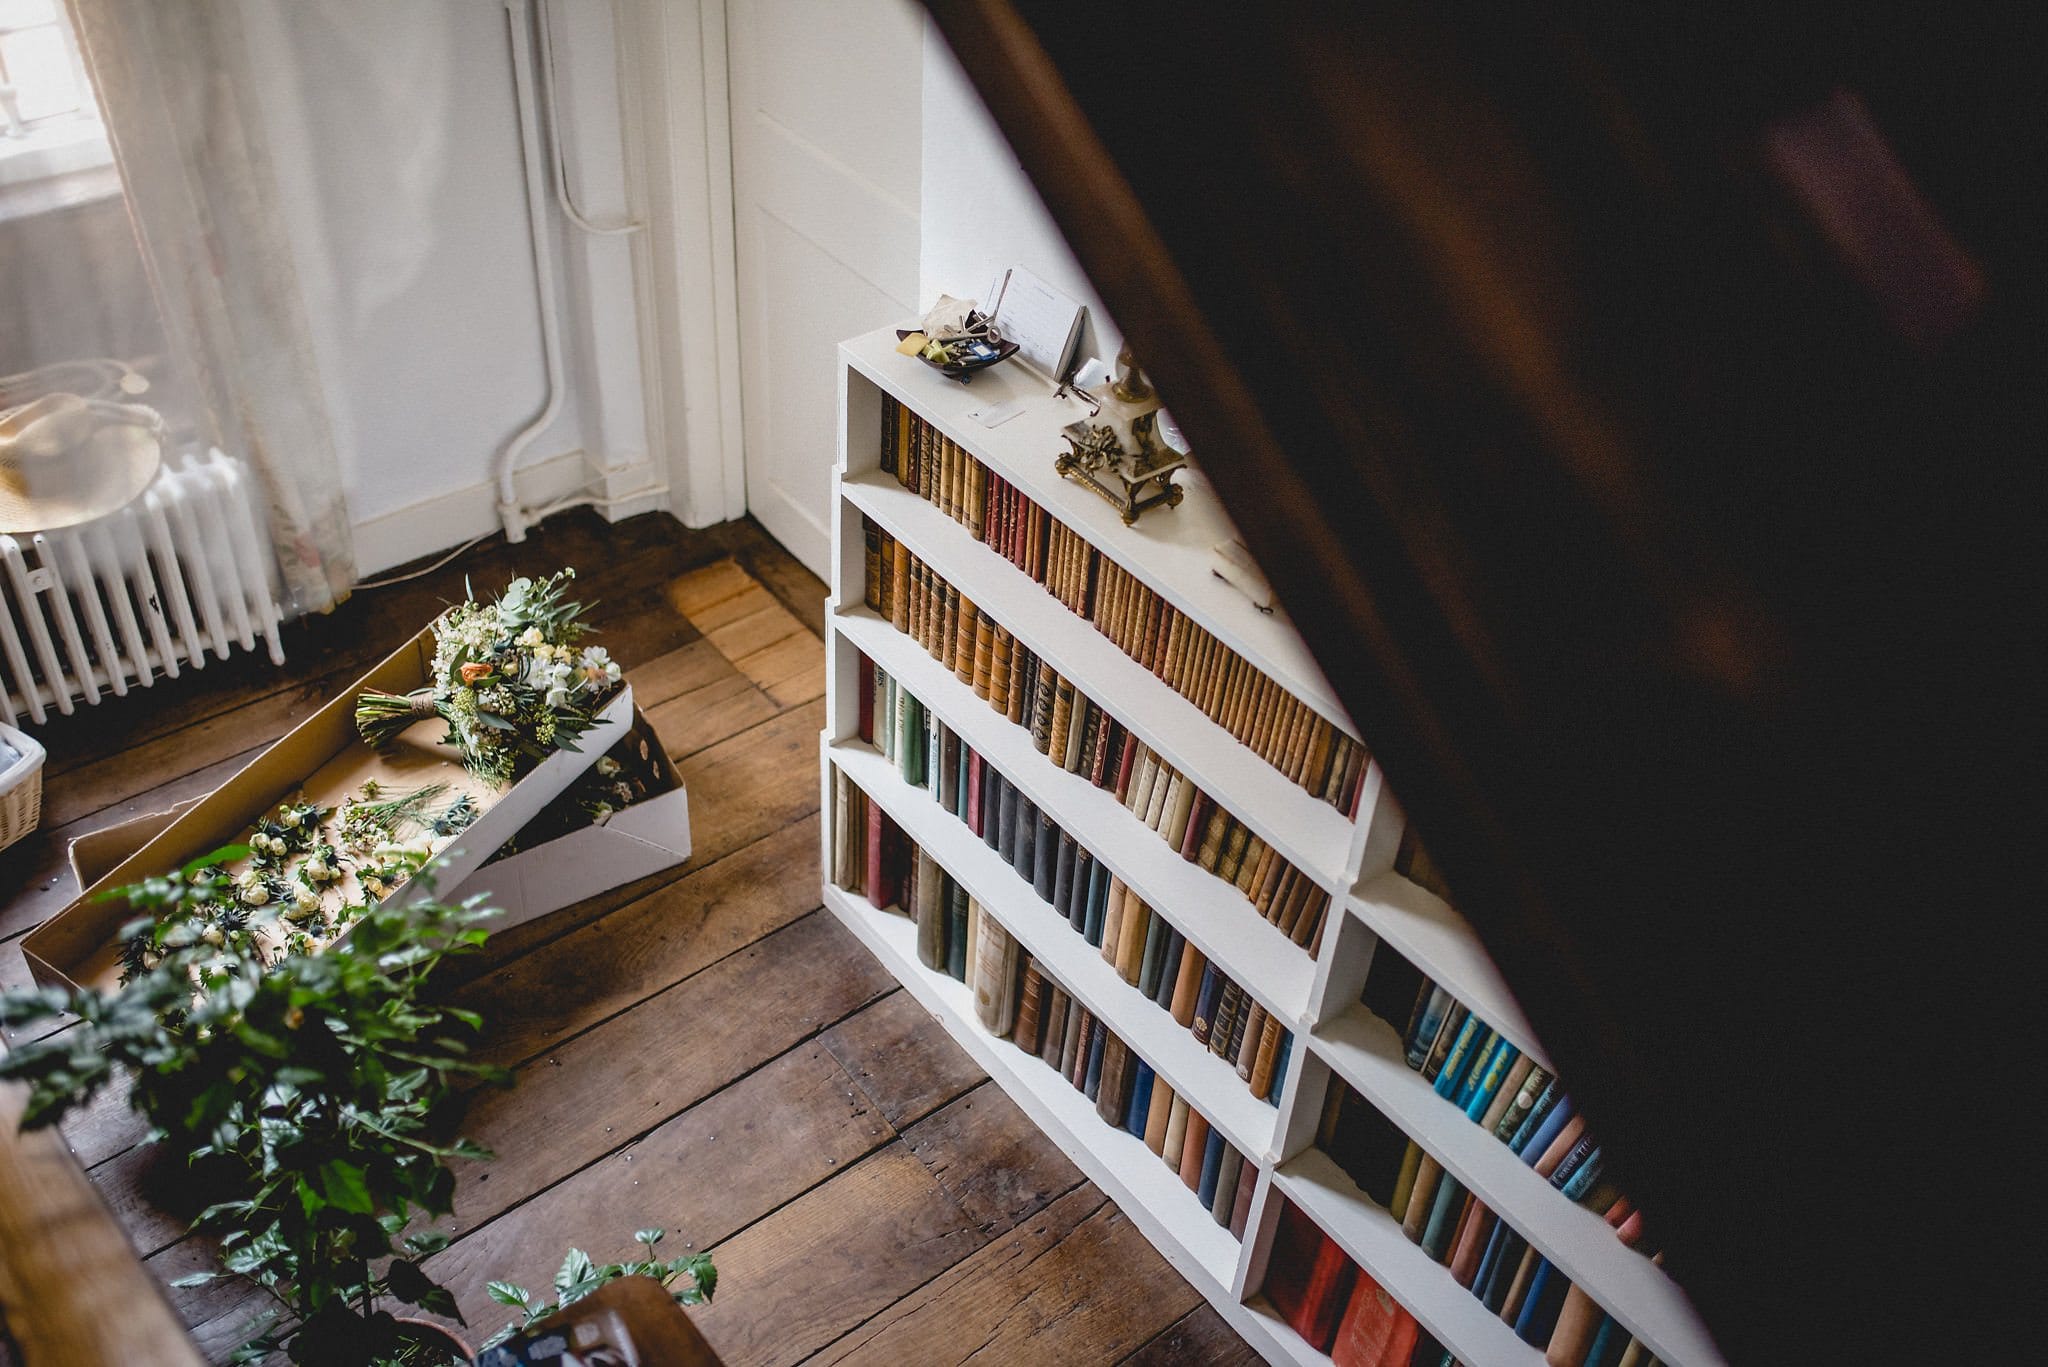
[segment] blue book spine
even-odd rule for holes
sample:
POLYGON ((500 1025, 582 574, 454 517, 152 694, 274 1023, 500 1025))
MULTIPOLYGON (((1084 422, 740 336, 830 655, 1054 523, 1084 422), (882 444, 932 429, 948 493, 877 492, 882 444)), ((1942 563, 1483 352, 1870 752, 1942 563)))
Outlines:
POLYGON ((1276 1050, 1276 1057, 1272 1083, 1266 1100, 1277 1107, 1282 1090, 1281 1081, 1287 1074, 1287 1068, 1293 1045, 1293 1036, 1291 1032, 1283 1031, 1276 1050))
POLYGON ((1095 864, 1093 857, 1087 850, 1077 846, 1071 893, 1067 910, 1070 926, 1075 932, 1085 933, 1089 901, 1095 864))
POLYGON ((1446 1171, 1439 1180, 1432 1209, 1424 1228, 1421 1247, 1428 1256, 1440 1263, 1448 1262, 1450 1249, 1463 1209, 1466 1188, 1446 1171))
POLYGON ((1476 1014, 1467 1016, 1441 1067, 1434 1085, 1437 1094, 1447 1099, 1452 1097, 1462 1081, 1468 1065, 1468 1056, 1486 1027, 1476 1014))
POLYGON ((1588 1350, 1582 1367, 1616 1367, 1626 1352, 1632 1337, 1611 1315, 1604 1315, 1588 1350))
POLYGON ((970 792, 969 762, 971 751, 965 743, 960 742, 957 747, 958 752, 955 793, 956 796, 954 814, 962 820, 966 820, 968 809, 968 796, 970 792))
POLYGON ((1153 1002, 1162 1009, 1168 1009, 1177 979, 1181 962, 1186 952, 1186 939, 1179 931, 1173 931, 1159 972, 1152 997, 1153 1002))
POLYGON ((1499 1221, 1496 1230, 1507 1229, 1506 1239, 1485 1281, 1476 1284, 1483 1305, 1497 1316, 1506 1302, 1507 1296, 1528 1246, 1525 1240, 1506 1225, 1506 1221, 1499 1221))
POLYGON ((1224 1154, 1228 1148, 1220 1131, 1212 1126, 1207 1136, 1197 1190, 1198 1198, 1205 1208, 1213 1205, 1224 1154))
POLYGON ((1604 1164, 1604 1155, 1597 1145, 1578 1168, 1561 1186, 1566 1198, 1579 1202, 1589 1195, 1597 1182, 1604 1164))
POLYGON ((1133 1135, 1142 1138, 1149 1114, 1149 1105, 1155 1075, 1151 1067, 1141 1060, 1136 1060, 1134 1076, 1124 1119, 1124 1128, 1133 1135))
POLYGON ((1099 948, 1102 942, 1110 877, 1106 866, 1098 862, 1092 871, 1085 925, 1085 938, 1090 945, 1099 948))
POLYGON ((1032 880, 1035 872, 1035 853, 1036 837, 1039 826, 1038 811, 1034 803, 1020 795, 1017 813, 1017 829, 1013 854, 1013 870, 1028 882, 1032 880))
POLYGON ((1563 1097, 1551 1110, 1549 1115, 1536 1130, 1519 1154, 1526 1166, 1534 1166, 1541 1158, 1551 1143, 1570 1121, 1574 1109, 1568 1097, 1563 1097))
POLYGON ((1088 1043, 1088 1051, 1083 1090, 1090 1101, 1095 1100, 1099 1094, 1103 1057, 1107 1039, 1107 1028, 1102 1022, 1097 1020, 1088 1043))
POLYGON ((1425 1062, 1430 1048, 1453 1003, 1450 993, 1441 986, 1435 986, 1406 1041, 1406 1062, 1411 1069, 1420 1070, 1425 1062))
POLYGON ((1496 1220, 1474 1277, 1471 1289, 1475 1295, 1482 1295, 1512 1237, 1512 1231, 1506 1220, 1496 1220))
POLYGON ((1557 1079, 1553 1076, 1523 1119, 1510 1142, 1511 1152, 1522 1153, 1535 1132, 1546 1121, 1551 1110, 1555 1108, 1563 1098, 1563 1091, 1557 1079))
POLYGON ((1466 1107, 1467 1118, 1478 1124, 1495 1100, 1508 1073, 1519 1057, 1519 1051, 1503 1038, 1492 1052, 1466 1107))
POLYGON ((1461 1079, 1451 1097, 1452 1102, 1462 1109, 1468 1105, 1482 1083, 1485 1073, 1504 1042, 1496 1030, 1488 1029, 1468 1054, 1465 1076, 1461 1079))
POLYGON ((923 784, 936 799, 940 799, 945 729, 935 713, 926 712, 925 765, 923 784))
POLYGON ((1546 1345, 1555 1326, 1569 1282, 1546 1258, 1536 1264, 1515 1328, 1516 1334, 1525 1342, 1538 1347, 1546 1345))

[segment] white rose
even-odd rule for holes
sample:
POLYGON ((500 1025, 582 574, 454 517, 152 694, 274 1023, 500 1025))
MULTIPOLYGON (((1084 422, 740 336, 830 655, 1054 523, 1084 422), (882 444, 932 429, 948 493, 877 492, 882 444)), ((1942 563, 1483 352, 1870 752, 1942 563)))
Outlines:
POLYGON ((595 767, 599 775, 607 778, 615 776, 621 772, 623 766, 617 761, 606 755, 598 760, 595 767))

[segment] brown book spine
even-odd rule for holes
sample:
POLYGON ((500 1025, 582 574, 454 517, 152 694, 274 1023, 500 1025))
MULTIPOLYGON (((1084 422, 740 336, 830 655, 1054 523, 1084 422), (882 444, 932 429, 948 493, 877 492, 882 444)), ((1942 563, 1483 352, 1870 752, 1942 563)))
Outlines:
POLYGON ((1050 745, 1052 712, 1057 696, 1058 678, 1050 664, 1040 661, 1036 681, 1033 691, 1031 718, 1029 727, 1035 748, 1042 754, 1047 753, 1050 745))
POLYGON ((1126 912, 1128 889, 1119 878, 1112 876, 1107 890, 1102 938, 1099 953, 1105 961, 1114 965, 1117 961, 1122 923, 1126 912))
POLYGON ((909 552, 901 542, 894 542, 891 547, 892 559, 890 568, 891 580, 891 625, 900 632, 907 632, 909 624, 910 595, 909 580, 909 552))
POLYGON ((1155 1155, 1162 1153, 1175 1094, 1163 1079, 1155 1075, 1143 1138, 1146 1145, 1155 1155))
POLYGON ((995 633, 992 621, 987 616, 977 614, 972 671, 972 685, 977 696, 986 701, 992 696, 995 633))
POLYGON ((1115 962, 1120 976, 1129 984, 1135 985, 1139 979, 1143 949, 1152 913, 1150 908, 1126 888, 1125 913, 1121 924, 1115 962))
POLYGON ((972 684, 974 679, 975 653, 979 613, 970 599, 960 596, 958 603, 953 646, 953 668, 956 679, 964 684, 972 684))
POLYGON ((1280 1018, 1269 1015, 1262 1027, 1249 1081, 1250 1089, 1256 1097, 1265 1098, 1270 1094, 1275 1082, 1275 1071, 1280 1041, 1284 1031, 1280 1018))
POLYGON ((1097 1038, 1105 1034, 1104 1023, 1083 1007, 1081 1022, 1081 1045, 1069 1081, 1078 1090, 1085 1089, 1091 1058, 1095 1050, 1097 1038))
POLYGON ((1328 891, 1311 884, 1311 888, 1291 937, 1296 944, 1309 948, 1312 956, 1318 951, 1322 929, 1325 923, 1331 899, 1328 891))
POLYGON ((1178 852, 1184 861, 1195 862, 1199 854, 1214 806, 1213 801, 1205 794, 1198 791, 1195 795, 1182 829, 1178 852))
POLYGON ((1206 1042, 1212 1054, 1220 1057, 1227 1056, 1230 1036, 1237 1024, 1237 1017, 1243 1005, 1243 989, 1233 980, 1225 980, 1215 1018, 1211 1024, 1206 1042))
POLYGON ((1275 911, 1274 920, 1284 934, 1293 935, 1310 900, 1317 887, 1308 876, 1295 868, 1294 884, 1288 895, 1281 899, 1275 911))
POLYGON ((1443 1169, 1436 1159, 1425 1152, 1422 1157, 1402 1227, 1404 1235, 1413 1243, 1420 1243, 1434 1200, 1436 1188, 1443 1175, 1443 1169))
POLYGON ((1049 721, 1046 753, 1058 762, 1063 762, 1066 751, 1075 695, 1072 683, 1064 678, 1058 678, 1055 684, 1053 705, 1049 721))
POLYGON ((1193 1021, 1202 979, 1207 963, 1203 954, 1190 943, 1184 950, 1170 1001, 1169 1011, 1175 1022, 1183 1028, 1191 1027, 1193 1021))
POLYGON ((1078 1087, 1082 1074, 1079 1070, 1085 1068, 1093 1017, 1077 999, 1070 996, 1067 1005, 1067 1023, 1059 1071, 1072 1083, 1078 1087))
POLYGON ((1255 1001, 1248 1001, 1249 1010, 1244 1011, 1242 1028, 1234 1030, 1231 1054, 1238 1077, 1248 1084, 1252 1078, 1258 1049, 1266 1022, 1271 1018, 1265 1007, 1255 1001))
MULTIPOLYGON (((1572 1284, 1567 1291, 1546 1348, 1545 1361, 1548 1367, 1582 1367, 1603 1318, 1603 1310, 1578 1284, 1572 1284)), ((1452 1270, 1456 1273, 1458 1265, 1455 1257, 1452 1270)), ((1553 1275, 1562 1275, 1553 1270, 1553 1275)))
POLYGON ((1020 990, 1017 1017, 1012 1034, 1012 1042, 1027 1052, 1037 1053, 1044 979, 1034 962, 1027 957, 1024 961, 1022 986, 1020 990))
POLYGON ((1015 647, 1015 639, 1004 628, 993 627, 988 691, 987 698, 992 708, 1000 713, 1007 711, 1010 692, 1012 655, 1015 647))
POLYGON ((945 582, 943 593, 943 608, 934 642, 933 657, 942 665, 952 669, 956 666, 959 617, 963 600, 956 586, 945 582))
POLYGON ((1063 1056, 1069 998, 1057 982, 1048 978, 1045 982, 1044 1003, 1042 1012, 1043 1026, 1041 1034, 1040 1057, 1049 1067, 1060 1068, 1063 1056))
MULTIPOLYGON (((1511 1281, 1507 1295, 1500 1309, 1499 1316, 1505 1324, 1512 1325, 1516 1322, 1536 1266, 1542 1258, 1533 1245, 1526 1249, 1511 1281)), ((1414 1204, 1411 1199, 1411 1213, 1414 1204)), ((1425 1157, 1425 1165, 1430 1161, 1425 1157)))
POLYGON ((1031 696, 1035 685, 1036 666, 1032 656, 1019 640, 1013 638, 1012 663, 1005 716, 1014 724, 1024 725, 1029 714, 1031 696))
POLYGON ((1212 801, 1206 816, 1195 861, 1200 868, 1212 872, 1216 871, 1223 855, 1231 823, 1228 812, 1212 801))
POLYGON ((1203 1158, 1210 1126, 1208 1121, 1201 1113, 1190 1108, 1184 1132, 1184 1139, 1179 1166, 1179 1176, 1188 1190, 1198 1190, 1203 1158))
POLYGON ((1244 860, 1247 842, 1250 838, 1249 829, 1233 817, 1230 831, 1226 839, 1223 853, 1216 870, 1217 876, 1227 882, 1234 882, 1244 860))
POLYGON ((1124 1109, 1128 1096, 1127 1066, 1129 1059, 1128 1049, 1120 1038, 1111 1031, 1105 1039, 1096 1103, 1097 1115, 1107 1124, 1121 1129, 1124 1109))

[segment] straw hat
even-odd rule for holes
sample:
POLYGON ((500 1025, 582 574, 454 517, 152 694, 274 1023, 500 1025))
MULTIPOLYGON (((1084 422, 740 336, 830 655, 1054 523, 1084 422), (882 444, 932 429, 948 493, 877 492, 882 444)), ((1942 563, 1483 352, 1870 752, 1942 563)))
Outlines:
POLYGON ((154 478, 161 461, 162 416, 147 406, 85 399, 71 393, 52 393, 15 408, 0 411, 0 533, 27 533, 76 525, 117 511, 138 497, 154 478))

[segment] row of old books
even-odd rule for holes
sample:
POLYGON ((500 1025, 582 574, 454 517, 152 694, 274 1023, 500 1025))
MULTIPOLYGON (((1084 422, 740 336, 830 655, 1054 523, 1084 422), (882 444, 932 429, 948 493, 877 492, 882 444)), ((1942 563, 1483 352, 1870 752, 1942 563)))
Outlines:
POLYGON ((1220 1131, 1019 944, 931 855, 909 839, 843 771, 834 770, 833 882, 880 908, 907 911, 917 922, 917 954, 923 966, 968 985, 981 1026, 1054 1067, 1093 1103, 1104 1122, 1134 1135, 1177 1172, 1214 1221, 1243 1236, 1258 1165, 1229 1144, 1220 1131))
POLYGON ((882 415, 881 466, 907 488, 918 493, 1053 593, 1061 602, 1296 784, 1342 811, 1354 812, 1369 758, 1364 747, 1212 635, 907 408, 885 396, 882 415))
MULTIPOLYGON (((871 572, 866 600, 1006 718, 1029 732, 1035 748, 1063 769, 1113 793, 1136 816, 1187 859, 1236 887, 1260 914, 1311 955, 1317 954, 1333 901, 1329 891, 1283 856, 1244 822, 1144 744, 1122 723, 986 615, 903 546, 870 522, 865 527, 874 554, 871 569, 887 554, 889 563, 901 566, 900 583, 884 592, 871 572)), ((886 712, 875 724, 891 725, 886 712)), ((861 695, 872 708, 873 693, 861 695)))
POLYGON ((1258 1173, 1257 1163, 1234 1148, 1197 1108, 1179 1094, 1135 1051, 1067 991, 1050 973, 1026 954, 1018 994, 1018 1011, 1009 1037, 1021 1049, 1053 1067, 1093 1102, 1102 1121, 1139 1139, 1172 1170, 1216 1223, 1242 1238, 1258 1173))
MULTIPOLYGON (((1612 1367, 1616 1363, 1646 1364, 1655 1360, 1647 1349, 1517 1232, 1355 1091, 1333 1077, 1317 1145, 1350 1174, 1363 1192, 1400 1224, 1404 1234, 1527 1343, 1544 1348, 1548 1367, 1612 1367)), ((1342 1259, 1341 1251, 1316 1244, 1315 1260, 1342 1259)))
POLYGON ((872 693, 873 705, 862 705, 863 737, 894 763, 905 782, 928 791, 941 808, 960 819, 1030 885, 1036 896, 1115 967, 1125 982, 1174 1018, 1217 1056, 1230 1061, 1255 1096, 1275 1104, 1293 1038, 1278 1019, 1107 868, 1088 847, 1063 828, 887 673, 861 656, 863 698, 872 693))
POLYGON ((1366 1007, 1402 1031, 1405 1063, 1432 1084, 1435 1094, 1503 1143, 1567 1198, 1606 1216, 1630 1246, 1642 1247, 1642 1215, 1606 1175, 1606 1155, 1558 1077, 1515 1046, 1442 985, 1428 978, 1384 943, 1376 951, 1361 998, 1366 1007))

